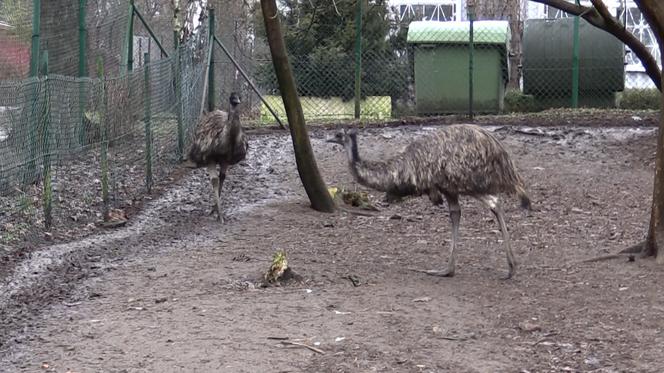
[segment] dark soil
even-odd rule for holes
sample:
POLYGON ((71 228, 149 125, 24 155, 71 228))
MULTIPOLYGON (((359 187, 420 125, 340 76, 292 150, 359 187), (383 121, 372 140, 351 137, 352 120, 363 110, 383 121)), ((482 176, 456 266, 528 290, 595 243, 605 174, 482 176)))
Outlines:
MULTIPOLYGON (((179 371, 218 372, 365 372, 369 371, 428 372, 663 372, 660 349, 664 339, 664 295, 659 289, 664 273, 654 261, 621 259, 581 264, 583 259, 615 252, 643 239, 648 219, 655 146, 655 128, 613 127, 600 115, 594 128, 568 127, 564 121, 539 129, 536 122, 514 127, 492 120, 493 128, 508 148, 527 183, 535 211, 525 215, 515 199, 503 198, 519 269, 514 280, 500 280, 508 270, 499 229, 490 212, 474 199, 462 199, 461 233, 455 278, 432 277, 411 270, 440 268, 446 264, 450 233, 447 207, 434 207, 426 198, 412 198, 396 204, 382 204, 383 194, 368 190, 370 199, 379 210, 373 217, 346 213, 322 214, 310 209, 295 168, 290 142, 285 132, 254 131, 247 163, 232 170, 223 189, 227 222, 223 226, 207 214, 212 203, 207 178, 202 170, 185 171, 132 215, 126 227, 102 231, 69 242, 35 247, 0 263, 0 372, 162 372, 179 371), (301 278, 265 288, 258 283, 276 249, 286 250, 289 263, 301 278)), ((364 129, 360 134, 360 152, 376 160, 392 154, 430 126, 364 129)), ((312 142, 327 185, 366 191, 352 181, 342 151, 322 141, 327 129, 312 130, 312 142)), ((625 117, 613 125, 628 125, 629 115, 625 117)))

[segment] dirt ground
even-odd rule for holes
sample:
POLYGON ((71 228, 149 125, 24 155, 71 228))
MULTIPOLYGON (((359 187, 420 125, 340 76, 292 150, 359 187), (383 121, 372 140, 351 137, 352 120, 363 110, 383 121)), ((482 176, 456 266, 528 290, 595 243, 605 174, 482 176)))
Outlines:
MULTIPOLYGON (((513 246, 519 265, 516 279, 501 280, 507 269, 500 232, 489 211, 474 199, 463 199, 456 277, 438 279, 411 270, 443 267, 446 262, 451 231, 446 206, 434 208, 426 198, 412 198, 396 204, 382 204, 382 193, 368 191, 379 210, 374 217, 344 213, 324 214, 310 210, 295 169, 289 137, 280 132, 253 133, 248 161, 232 170, 223 189, 228 220, 222 226, 207 214, 212 202, 206 175, 200 169, 187 173, 130 219, 128 226, 30 252, 20 262, 5 263, 0 286, 0 372, 574 372, 664 372, 660 349, 664 341, 664 294, 660 289, 664 273, 653 261, 620 259, 581 264, 582 259, 615 252, 642 239, 647 225, 655 146, 655 132, 653 127, 534 127, 490 126, 507 146, 526 182, 535 209, 526 216, 513 199, 504 199, 513 246), (256 285, 276 249, 286 250, 291 267, 304 278, 281 286, 262 288, 256 285)), ((413 126, 361 130, 360 153, 377 160, 395 152, 411 139, 436 127, 413 126)), ((366 191, 352 181, 342 150, 322 141, 328 130, 314 130, 311 137, 322 174, 329 185, 366 191)))

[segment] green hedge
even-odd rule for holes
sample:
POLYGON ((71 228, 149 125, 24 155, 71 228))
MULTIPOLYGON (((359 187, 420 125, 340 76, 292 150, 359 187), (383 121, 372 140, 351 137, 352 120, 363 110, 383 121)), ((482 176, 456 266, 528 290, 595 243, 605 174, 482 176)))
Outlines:
POLYGON ((659 90, 653 88, 651 89, 626 89, 625 91, 618 93, 617 101, 619 108, 624 109, 640 110, 649 109, 656 110, 660 109, 661 97, 659 90))
POLYGON ((533 95, 523 94, 521 91, 512 89, 507 91, 504 98, 504 108, 505 112, 518 112, 523 113, 541 111, 533 95))

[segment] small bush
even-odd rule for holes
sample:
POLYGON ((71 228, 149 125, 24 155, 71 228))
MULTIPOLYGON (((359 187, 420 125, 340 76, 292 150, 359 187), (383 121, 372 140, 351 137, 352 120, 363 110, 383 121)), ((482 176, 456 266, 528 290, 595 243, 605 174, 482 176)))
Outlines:
POLYGON ((660 109, 661 95, 658 89, 651 88, 653 89, 628 89, 618 94, 618 107, 622 109, 642 110, 647 109, 656 110, 660 109))
POLYGON ((504 102, 504 108, 505 112, 519 112, 523 113, 540 111, 533 95, 527 95, 518 90, 508 90, 505 95, 504 102))

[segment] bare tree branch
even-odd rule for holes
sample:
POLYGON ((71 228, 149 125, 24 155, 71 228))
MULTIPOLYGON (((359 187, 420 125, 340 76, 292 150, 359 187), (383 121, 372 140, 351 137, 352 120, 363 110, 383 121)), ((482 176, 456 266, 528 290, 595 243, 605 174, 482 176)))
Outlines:
POLYGON ((602 0, 591 0, 593 7, 579 6, 564 0, 532 0, 564 11, 571 14, 580 16, 594 26, 609 32, 629 47, 632 51, 642 63, 648 75, 659 90, 661 91, 662 87, 661 82, 661 71, 654 56, 650 52, 648 48, 634 35, 625 29, 623 25, 611 14, 602 0))

